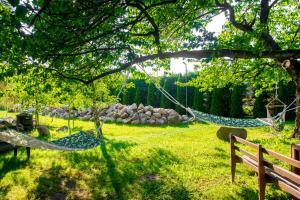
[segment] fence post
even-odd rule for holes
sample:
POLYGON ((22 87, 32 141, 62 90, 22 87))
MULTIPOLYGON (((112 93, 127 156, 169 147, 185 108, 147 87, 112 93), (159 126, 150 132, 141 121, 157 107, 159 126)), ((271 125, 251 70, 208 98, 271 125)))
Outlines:
MULTIPOLYGON (((292 158, 299 161, 300 159, 300 144, 291 144, 291 158, 292 158)), ((300 175, 300 169, 296 167, 292 166, 291 167, 291 171, 295 173, 296 174, 300 175)), ((294 200, 298 200, 299 199, 295 197, 291 198, 294 200)))
POLYGON ((265 196, 266 179, 265 174, 264 164, 263 155, 263 149, 262 145, 258 145, 258 177, 259 193, 259 200, 264 200, 265 196))
POLYGON ((232 134, 230 134, 230 146, 231 162, 231 173, 232 181, 233 183, 235 179, 236 163, 235 148, 234 144, 236 140, 232 134))

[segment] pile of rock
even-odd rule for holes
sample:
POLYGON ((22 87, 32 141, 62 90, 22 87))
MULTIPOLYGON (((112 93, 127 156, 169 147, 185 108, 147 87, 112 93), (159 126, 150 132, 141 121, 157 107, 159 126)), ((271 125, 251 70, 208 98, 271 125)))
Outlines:
POLYGON ((179 115, 175 110, 171 109, 158 108, 154 108, 151 106, 145 106, 142 104, 138 105, 134 104, 128 106, 120 104, 116 104, 108 108, 104 109, 100 113, 100 119, 106 122, 114 122, 128 124, 157 124, 161 125, 166 124, 172 124, 187 123, 189 118, 185 115, 179 115))
MULTIPOLYGON (((189 119, 187 115, 179 115, 175 110, 171 109, 158 108, 154 108, 151 106, 145 106, 142 104, 138 105, 134 103, 135 104, 129 105, 123 105, 118 103, 108 107, 104 108, 99 112, 99 116, 102 121, 107 122, 112 122, 128 124, 159 124, 157 125, 172 124, 187 123, 189 119)), ((69 117, 69 113, 67 108, 62 108, 46 107, 42 114, 45 115, 67 119, 69 117)), ((77 118, 83 120, 94 120, 91 108, 78 111, 76 110, 72 111, 71 118, 77 118)))

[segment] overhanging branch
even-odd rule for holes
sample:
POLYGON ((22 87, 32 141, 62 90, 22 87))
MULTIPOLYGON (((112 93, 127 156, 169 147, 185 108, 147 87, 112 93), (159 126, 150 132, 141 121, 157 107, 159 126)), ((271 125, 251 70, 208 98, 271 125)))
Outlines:
POLYGON ((94 81, 104 77, 108 75, 120 72, 126 69, 135 64, 141 63, 147 61, 156 59, 183 58, 201 59, 213 57, 225 57, 245 59, 271 58, 272 59, 293 59, 300 58, 300 50, 293 50, 271 51, 255 52, 251 51, 241 50, 236 50, 223 49, 219 50, 203 50, 187 51, 187 50, 175 52, 167 52, 138 57, 131 62, 125 63, 118 68, 107 71, 97 76, 96 76, 89 80, 85 81, 85 83, 91 83, 94 81))

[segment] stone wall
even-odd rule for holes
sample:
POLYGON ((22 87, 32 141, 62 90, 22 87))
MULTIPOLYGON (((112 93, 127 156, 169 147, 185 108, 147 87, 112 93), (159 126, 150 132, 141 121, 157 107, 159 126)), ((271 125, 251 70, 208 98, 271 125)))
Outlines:
MULTIPOLYGON (((142 104, 138 105, 134 104, 130 105, 123 105, 118 103, 108 107, 104 108, 99 112, 99 116, 102 121, 107 122, 112 122, 128 124, 156 124, 160 125, 167 124, 172 124, 187 123, 189 119, 187 115, 179 115, 175 110, 171 109, 158 108, 154 108, 151 106, 145 106, 142 104)), ((42 114, 45 115, 57 117, 67 119, 69 115, 67 108, 62 108, 46 107, 42 114)), ((74 111, 74 116, 70 116, 76 118, 83 120, 93 120, 92 109, 84 109, 86 110, 74 111)))

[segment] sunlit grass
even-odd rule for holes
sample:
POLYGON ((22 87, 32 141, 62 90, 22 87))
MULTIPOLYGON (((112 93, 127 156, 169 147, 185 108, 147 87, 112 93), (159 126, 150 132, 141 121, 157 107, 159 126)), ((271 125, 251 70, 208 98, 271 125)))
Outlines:
MULTIPOLYGON (((161 127, 147 126, 136 126, 109 124, 104 124, 103 129, 106 143, 94 149, 78 152, 65 152, 33 149, 30 161, 26 162, 26 154, 23 147, 16 160, 11 153, 0 156, 0 199, 44 199, 58 197, 64 197, 68 199, 257 199, 257 187, 255 174, 244 165, 238 165, 237 170, 236 183, 231 184, 229 158, 229 144, 216 138, 217 125, 195 124, 186 126, 165 126, 161 127)), ((257 143, 261 143, 266 147, 289 156, 291 143, 297 140, 287 139, 292 129, 292 124, 288 124, 285 131, 279 136, 275 136, 268 128, 248 129, 248 139, 257 143)), ((51 140, 66 136, 69 132, 57 133, 56 129, 67 124, 67 120, 47 117, 41 117, 41 124, 47 124, 51 129, 51 137, 40 139, 51 140)), ((284 199, 289 196, 273 187, 267 186, 267 199, 284 199)), ((81 129, 86 130, 94 128, 92 122, 75 120, 75 130, 81 129)), ((0 112, 0 117, 14 114, 0 112)), ((39 136, 34 131, 33 136, 39 136)))

